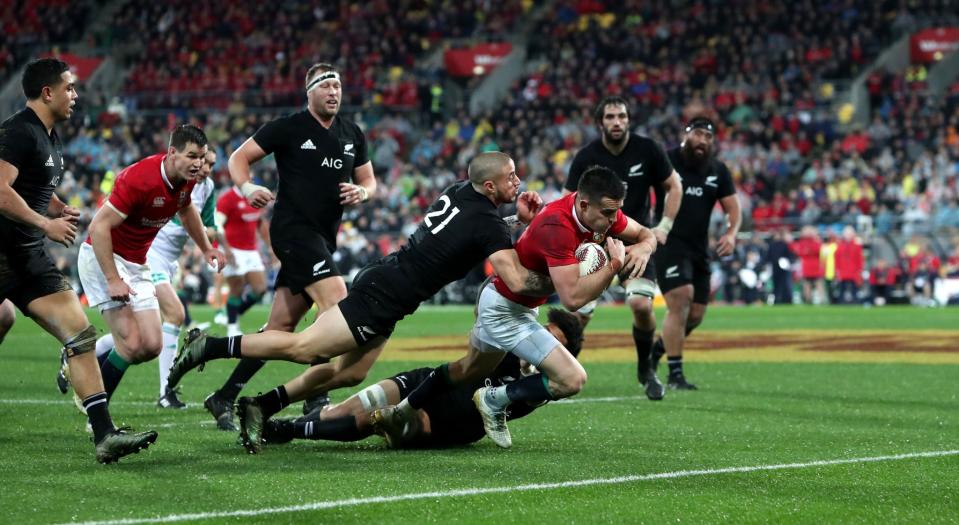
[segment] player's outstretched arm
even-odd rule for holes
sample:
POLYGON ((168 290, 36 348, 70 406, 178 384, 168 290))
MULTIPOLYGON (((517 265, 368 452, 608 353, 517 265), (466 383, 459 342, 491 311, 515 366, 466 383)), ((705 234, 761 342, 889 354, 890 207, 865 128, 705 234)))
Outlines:
POLYGON ((250 166, 265 157, 267 153, 261 148, 253 138, 249 138, 231 155, 228 161, 228 169, 233 183, 238 187, 250 205, 260 209, 275 198, 267 188, 254 184, 250 172, 250 166))
POLYGON ((504 249, 490 254, 489 259, 496 273, 513 293, 535 297, 546 297, 552 294, 554 290, 552 282, 548 276, 529 270, 522 266, 515 249, 504 249))
POLYGON ((625 248, 620 240, 608 237, 606 247, 610 257, 610 262, 594 273, 581 277, 579 271, 579 264, 573 264, 561 266, 550 266, 549 273, 557 293, 563 306, 571 311, 578 310, 591 301, 599 297, 615 276, 623 267, 625 256, 625 248))

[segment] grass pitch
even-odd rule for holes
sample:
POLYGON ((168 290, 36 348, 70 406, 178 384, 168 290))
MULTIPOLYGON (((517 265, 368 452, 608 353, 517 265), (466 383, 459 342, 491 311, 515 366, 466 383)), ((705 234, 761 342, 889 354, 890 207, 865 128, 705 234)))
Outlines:
MULTIPOLYGON (((958 522, 959 507, 959 312, 947 309, 882 308, 710 308, 703 327, 690 337, 686 375, 702 389, 696 392, 668 392, 664 402, 648 402, 635 382, 635 358, 629 342, 629 313, 625 307, 601 308, 589 328, 582 358, 590 376, 585 391, 573 401, 554 403, 511 425, 515 448, 504 452, 487 440, 468 447, 438 451, 389 451, 377 437, 353 444, 305 442, 267 448, 260 456, 247 456, 231 434, 216 431, 201 404, 204 396, 222 383, 234 362, 218 361, 184 379, 185 412, 156 409, 157 373, 155 362, 130 369, 110 406, 116 423, 159 430, 158 442, 147 451, 110 466, 96 465, 82 416, 54 389, 57 343, 23 316, 0 348, 0 502, 4 523, 147 522, 321 523, 424 522, 618 523, 655 522, 958 522)), ((365 384, 407 369, 459 356, 472 320, 469 308, 426 308, 403 323, 365 384)), ((272 362, 247 386, 246 394, 266 390, 295 375, 300 366, 272 362)), ((260 308, 244 318, 244 328, 251 332, 267 315, 260 308)), ((195 308, 198 320, 210 319, 211 311, 195 308)), ((335 392, 334 401, 344 399, 349 392, 335 392)))

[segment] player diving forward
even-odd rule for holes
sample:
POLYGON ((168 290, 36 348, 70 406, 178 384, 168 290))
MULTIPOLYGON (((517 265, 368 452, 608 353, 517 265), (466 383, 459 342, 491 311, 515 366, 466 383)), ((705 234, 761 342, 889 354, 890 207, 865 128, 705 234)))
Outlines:
MULTIPOLYGON (((341 403, 328 407, 322 411, 318 420, 296 420, 274 419, 266 422, 262 438, 267 443, 284 443, 294 439, 349 441, 361 440, 377 432, 370 417, 375 410, 398 403, 432 372, 432 368, 420 368, 402 372, 366 388, 341 403)), ((509 353, 492 374, 475 383, 460 386, 434 398, 418 411, 414 420, 414 431, 403 437, 403 441, 387 441, 392 448, 432 448, 464 445, 475 442, 485 436, 483 421, 472 400, 474 390, 488 384, 497 386, 509 384, 534 371, 528 365, 509 353)), ((578 316, 559 309, 550 309, 546 329, 576 357, 582 345, 582 329, 578 316)), ((509 420, 524 417, 543 404, 520 404, 510 407, 509 420)))
MULTIPOLYGON (((512 158, 502 152, 487 152, 474 157, 469 166, 469 180, 452 185, 430 206, 422 222, 403 248, 368 266, 356 276, 346 299, 323 314, 307 330, 294 334, 275 331, 225 338, 211 338, 197 332, 189 337, 171 371, 171 384, 175 384, 188 371, 211 359, 234 358, 279 359, 308 364, 317 364, 343 354, 353 363, 349 373, 336 375, 360 383, 384 347, 398 321, 413 313, 419 305, 449 283, 460 279, 487 257, 507 288, 518 292, 531 293, 544 288, 543 278, 522 268, 513 249, 509 227, 497 212, 498 206, 518 200, 518 215, 513 221, 529 222, 542 205, 538 194, 527 192, 518 196, 519 181, 512 158)), ((241 434, 251 453, 259 451, 262 421, 294 401, 304 398, 315 391, 327 391, 344 385, 331 383, 333 373, 321 367, 311 367, 304 374, 264 395, 240 400, 241 434)))
MULTIPOLYGON (((464 358, 441 366, 399 405, 377 412, 375 416, 389 433, 400 438, 409 433, 416 412, 439 394, 458 384, 469 383, 490 373, 508 352, 535 366, 540 372, 504 386, 485 387, 476 391, 474 401, 483 418, 487 433, 496 444, 504 448, 511 447, 511 438, 506 425, 505 409, 512 404, 523 402, 538 403, 573 396, 580 392, 586 381, 586 371, 563 345, 537 321, 538 309, 547 299, 513 292, 497 277, 481 291, 478 303, 478 316, 470 335, 470 350, 464 358)), ((563 306, 572 311, 597 298, 621 269, 631 277, 642 274, 650 255, 656 250, 656 239, 653 233, 622 212, 626 190, 616 173, 606 167, 594 166, 583 173, 575 192, 549 204, 531 223, 517 242, 516 251, 523 266, 532 272, 549 275, 563 306), (610 262, 595 272, 582 277, 575 252, 582 242, 604 242, 609 250, 610 262), (619 239, 631 243, 628 253, 619 239)))

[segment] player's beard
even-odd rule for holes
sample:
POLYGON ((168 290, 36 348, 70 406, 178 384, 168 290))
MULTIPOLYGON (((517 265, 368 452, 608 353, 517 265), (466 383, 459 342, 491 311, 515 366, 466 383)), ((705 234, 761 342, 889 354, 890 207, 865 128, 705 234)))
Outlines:
POLYGON ((628 132, 629 131, 623 130, 618 138, 614 137, 611 131, 607 130, 604 126, 603 131, 603 135, 604 141, 608 144, 612 146, 619 146, 625 142, 628 132))
POLYGON ((704 151, 700 152, 687 141, 682 146, 682 152, 687 164, 697 167, 700 167, 706 163, 712 154, 711 147, 707 145, 701 145, 704 151))

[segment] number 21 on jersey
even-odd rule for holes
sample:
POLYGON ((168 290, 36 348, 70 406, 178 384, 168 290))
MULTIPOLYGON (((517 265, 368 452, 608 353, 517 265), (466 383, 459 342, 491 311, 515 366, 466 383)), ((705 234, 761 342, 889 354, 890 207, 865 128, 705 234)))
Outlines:
POLYGON ((455 206, 450 209, 451 203, 450 199, 447 195, 443 195, 437 200, 442 203, 442 208, 429 213, 423 218, 426 225, 430 230, 433 235, 437 234, 460 212, 459 208, 455 206), (434 228, 433 225, 433 217, 438 218, 448 213, 450 214, 444 219, 434 228))

